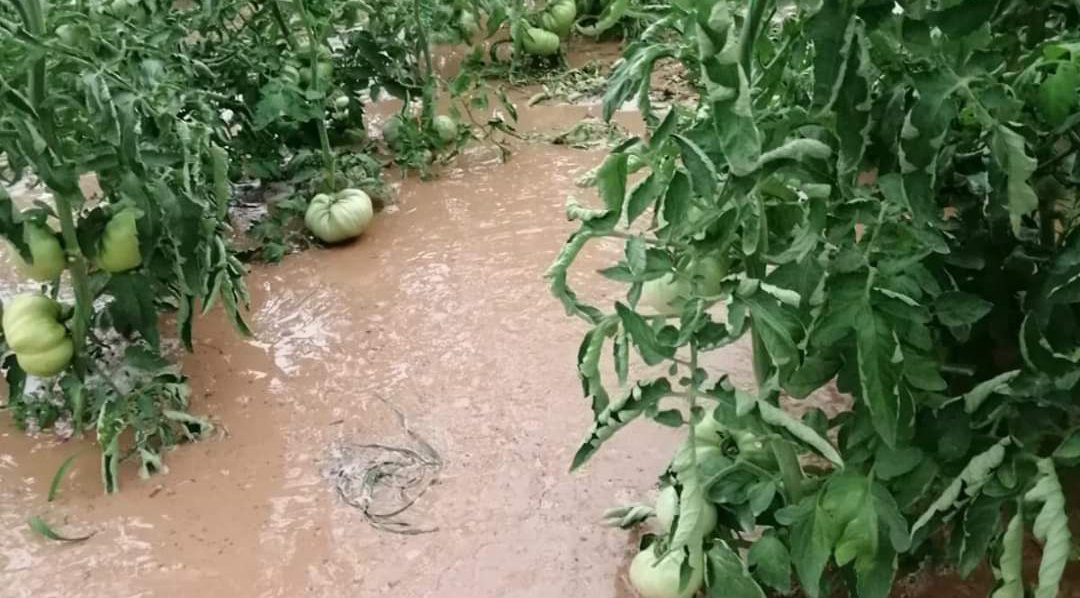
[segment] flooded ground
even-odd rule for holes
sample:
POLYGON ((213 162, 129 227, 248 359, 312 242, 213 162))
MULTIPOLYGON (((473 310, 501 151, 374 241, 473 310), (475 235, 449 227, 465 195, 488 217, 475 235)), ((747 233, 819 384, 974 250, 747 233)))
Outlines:
MULTIPOLYGON (((572 181, 597 163, 602 154, 538 145, 521 146, 507 165, 488 162, 482 149, 434 182, 402 181, 395 211, 382 214, 360 242, 338 249, 310 251, 252 272, 254 340, 240 339, 215 315, 196 324, 197 350, 184 363, 193 383, 194 410, 211 416, 222 432, 215 438, 168 454, 168 474, 141 481, 131 467, 124 470, 120 495, 102 497, 95 448, 88 442, 28 438, 4 421, 0 446, 0 586, 5 596, 403 596, 619 596, 619 572, 632 545, 625 532, 598 527, 599 513, 614 504, 646 497, 675 440, 670 432, 648 425, 614 442, 582 474, 567 474, 569 460, 589 421, 572 365, 582 330, 548 294, 542 276, 572 226, 561 216, 566 195, 578 191, 572 181), (390 406, 397 408, 446 461, 438 483, 407 516, 418 524, 438 526, 437 533, 403 537, 372 529, 358 511, 342 503, 323 473, 334 447, 346 443, 410 444, 390 406), (46 542, 33 535, 23 520, 36 513, 69 534, 95 533, 91 541, 69 545, 46 542), (81 453, 55 503, 44 502, 54 469, 72 453, 81 453)), ((547 108, 530 115, 529 126, 561 125, 579 118, 585 108, 547 108)))
MULTIPOLYGON (((612 440, 581 473, 566 472, 590 419, 573 368, 583 327, 549 297, 542 275, 573 226, 562 217, 565 198, 580 191, 573 181, 600 161, 602 154, 534 144, 517 146, 510 162, 499 165, 484 148, 471 152, 434 182, 398 182, 397 205, 380 215, 361 241, 340 248, 308 251, 275 266, 256 266, 251 273, 253 339, 239 338, 217 313, 197 323, 195 353, 184 360, 193 385, 193 409, 214 419, 217 436, 167 455, 168 473, 141 481, 130 464, 123 471, 119 495, 102 496, 95 446, 85 440, 60 443, 45 435, 30 439, 2 420, 0 430, 0 594, 14 598, 61 596, 357 597, 596 598, 630 597, 623 570, 634 551, 633 535, 599 526, 600 513, 617 504, 651 499, 654 480, 678 441, 674 432, 643 422, 612 440), (369 443, 416 447, 400 425, 395 410, 439 453, 444 466, 434 485, 404 518, 434 533, 403 536, 373 529, 361 513, 342 501, 325 473, 339 447, 369 443), (43 541, 24 524, 30 515, 40 515, 64 533, 95 535, 78 545, 43 541), (44 501, 52 475, 64 458, 79 453, 55 503, 44 501)), ((598 107, 538 107, 523 113, 523 130, 551 131, 567 127, 598 107)), ((751 377, 748 349, 732 346, 712 363, 745 382, 751 377)), ((969 593, 927 585, 905 596, 985 596, 985 586, 969 593)), ((600 247, 585 263, 599 266, 606 248, 600 247)))

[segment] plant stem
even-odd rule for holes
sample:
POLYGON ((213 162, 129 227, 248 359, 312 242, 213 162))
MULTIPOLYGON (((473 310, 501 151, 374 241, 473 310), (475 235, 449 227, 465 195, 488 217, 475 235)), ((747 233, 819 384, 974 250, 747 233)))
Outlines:
POLYGON ((282 32, 282 34, 290 49, 294 50, 297 48, 297 44, 290 30, 278 3, 278 0, 270 0, 270 5, 274 18, 282 32))
POLYGON ((752 60, 755 43, 766 9, 773 3, 769 0, 750 0, 747 12, 747 16, 740 36, 740 63, 748 82, 753 80, 752 72, 753 68, 752 60))
MULTIPOLYGON (((322 99, 324 107, 316 121, 316 124, 326 176, 326 183, 329 191, 333 192, 337 190, 335 158, 330 144, 325 117, 325 95, 322 99)), ((319 50, 325 45, 325 39, 317 39, 315 28, 311 22, 310 17, 306 10, 303 0, 295 0, 295 4, 303 22, 310 41, 311 81, 312 90, 320 90, 321 83, 318 70, 319 58, 319 50)))
MULTIPOLYGON (((92 313, 93 296, 90 291, 87 262, 81 251, 76 232, 74 212, 83 199, 79 194, 78 179, 74 173, 62 168, 56 170, 47 182, 52 182, 57 214, 66 251, 70 259, 70 268, 75 300, 75 310, 72 332, 76 375, 83 380, 87 368, 86 337, 92 313)), ((52 108, 46 103, 47 93, 47 74, 46 55, 41 55, 30 69, 29 99, 39 116, 39 127, 49 149, 59 163, 64 165, 63 147, 56 136, 52 108)), ((46 30, 45 4, 39 0, 26 0, 23 16, 27 30, 34 35, 44 35, 46 30)), ((48 160, 48 155, 42 158, 48 160)))
MULTIPOLYGON (((784 440, 777 438, 768 441, 777 462, 789 504, 796 504, 802 497, 803 474, 796 454, 793 448, 784 440)), ((764 385, 771 372, 764 368, 768 355, 764 342, 756 327, 751 324, 751 330, 753 357, 753 363, 756 382, 759 391, 764 385)), ((759 259, 759 253, 746 259, 748 274, 756 278, 763 279, 765 275, 765 264, 759 259)))
MULTIPOLYGON (((72 331, 76 372, 80 379, 84 378, 88 363, 86 352, 86 338, 92 313, 93 297, 90 290, 87 262, 80 249, 76 233, 74 214, 75 198, 65 193, 56 193, 55 198, 57 214, 61 225, 61 232, 67 252, 70 258, 70 270, 75 299, 75 312, 72 331)), ((81 197, 77 200, 81 202, 81 197)))

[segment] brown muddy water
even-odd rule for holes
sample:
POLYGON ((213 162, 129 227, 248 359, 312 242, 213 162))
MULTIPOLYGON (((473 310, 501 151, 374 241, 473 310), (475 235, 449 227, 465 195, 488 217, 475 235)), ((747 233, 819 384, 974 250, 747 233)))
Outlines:
MULTIPOLYGON (((237 337, 217 313, 196 323, 196 352, 183 360, 193 386, 193 409, 217 423, 216 437, 169 453, 166 474, 140 480, 131 464, 123 469, 120 494, 102 495, 96 450, 88 440, 58 441, 46 434, 28 438, 3 418, 0 435, 0 594, 5 597, 293 597, 630 598, 624 572, 636 544, 632 534, 599 526, 601 512, 624 502, 651 501, 655 477, 672 453, 678 434, 643 421, 615 437, 582 472, 568 474, 568 464, 591 419, 573 368, 583 323, 567 318, 541 278, 573 226, 562 215, 567 195, 584 195, 573 181, 600 161, 603 154, 537 144, 518 145, 509 163, 499 164, 484 148, 471 151, 437 180, 397 182, 397 204, 379 216, 361 241, 340 248, 312 250, 251 271, 253 339, 237 337), (325 474, 337 448, 366 443, 410 446, 394 410, 441 455, 444 465, 437 482, 404 518, 436 532, 406 536, 373 529, 360 512, 344 503, 325 474), (65 534, 95 534, 82 544, 60 544, 37 537, 24 522, 38 514, 65 534), (44 501, 52 475, 65 457, 79 453, 54 503, 44 501)), ((598 107, 533 107, 523 119, 523 128, 540 131, 564 129, 598 107)), ((573 278, 578 286, 604 296, 612 290, 592 283, 589 270, 614 257, 619 247, 597 247, 573 278)), ((750 380, 749 351, 741 344, 717 355, 711 364, 750 380)), ((907 596, 984 596, 986 591, 930 584, 903 593, 907 596)))

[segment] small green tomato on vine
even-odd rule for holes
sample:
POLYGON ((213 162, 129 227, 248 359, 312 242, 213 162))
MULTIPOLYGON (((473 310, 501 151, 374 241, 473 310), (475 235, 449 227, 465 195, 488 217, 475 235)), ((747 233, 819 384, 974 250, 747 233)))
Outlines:
POLYGON ((64 252, 59 239, 52 229, 45 225, 29 222, 23 226, 23 238, 29 248, 31 260, 27 262, 17 251, 15 255, 16 267, 20 274, 32 279, 46 282, 56 280, 64 270, 66 263, 64 252))
POLYGON ((695 595, 703 583, 704 561, 700 548, 692 552, 690 565, 693 571, 684 590, 680 591, 680 572, 685 556, 684 552, 677 551, 662 558, 658 557, 652 546, 641 551, 633 560, 629 570, 630 582, 641 598, 689 598, 695 595))
POLYGON ((100 250, 97 257, 97 264, 101 269, 111 273, 120 273, 137 267, 142 263, 136 222, 137 218, 135 210, 129 208, 125 208, 113 216, 106 225, 100 243, 100 250))
POLYGON ((332 194, 319 194, 312 199, 305 214, 305 224, 314 235, 325 243, 335 243, 357 237, 365 231, 373 217, 373 207, 370 197, 363 191, 356 189, 346 189, 332 194))
POLYGON ((59 321, 61 310, 60 305, 52 299, 36 292, 17 296, 6 304, 3 315, 2 326, 7 344, 15 354, 19 366, 27 373, 41 377, 53 376, 64 370, 73 358, 74 346, 66 328, 59 321))

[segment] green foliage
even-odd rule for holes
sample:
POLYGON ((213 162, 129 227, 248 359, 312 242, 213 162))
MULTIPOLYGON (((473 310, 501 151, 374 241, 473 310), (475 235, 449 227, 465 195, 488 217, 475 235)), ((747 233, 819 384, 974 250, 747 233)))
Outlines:
MULTIPOLYGON (((552 291, 565 308, 591 325, 578 356, 579 377, 598 423, 573 462, 579 468, 628 418, 644 416, 666 425, 689 418, 660 405, 683 399, 691 411, 707 400, 716 416, 719 440, 689 440, 699 451, 750 433, 771 458, 708 457, 687 468, 683 445, 675 482, 705 496, 719 509, 721 526, 700 540, 706 552, 746 548, 748 570, 762 585, 786 590, 788 561, 805 596, 826 596, 843 584, 856 596, 887 596, 902 565, 943 549, 966 574, 987 558, 999 558, 997 596, 1020 596, 1025 513, 1034 514, 1033 535, 1045 548, 1036 593, 1056 595, 1070 546, 1064 494, 1054 466, 1077 464, 1080 377, 1080 235, 1076 227, 1080 183, 1079 8, 1074 4, 1047 1, 828 0, 793 4, 763 1, 685 0, 673 3, 655 25, 626 47, 609 80, 603 108, 607 119, 627 100, 636 99, 650 133, 648 141, 632 139, 616 148, 595 175, 599 202, 568 204, 567 215, 581 223, 548 273, 552 291), (605 236, 624 242, 626 259, 600 273, 626 285, 626 295, 607 308, 586 302, 568 286, 567 271, 588 242, 605 236), (661 113, 649 101, 650 73, 658 60, 677 57, 695 77, 697 105, 661 113), (732 390, 723 373, 697 367, 701 355, 748 336, 758 388, 752 391, 732 390), (828 384, 853 397, 852 409, 829 419, 819 410, 797 419, 780 396, 802 399, 828 384), (637 304, 644 282, 669 275, 682 280, 675 314, 658 314, 637 304), (617 399, 600 366, 610 338, 619 382, 657 391, 617 399), (712 258, 728 265, 717 292, 694 277, 696 264, 712 258), (630 377, 630 347, 641 363, 669 366, 668 376, 641 382, 630 377), (628 148, 637 146, 646 169, 637 185, 628 183, 628 148), (1018 513, 1004 531, 1003 514, 1018 513)), ((723 558, 716 561, 734 578, 743 575, 723 558)))
MULTIPOLYGON (((6 193, 0 195, 1 233, 19 246, 23 220, 43 221, 46 216, 59 221, 75 303, 62 310, 75 346, 75 364, 55 379, 29 379, 13 359, 6 359, 9 406, 18 424, 35 428, 62 424, 75 434, 93 428, 103 452, 104 487, 115 490, 117 462, 134 456, 145 474, 161 469, 161 453, 182 440, 196 438, 209 430, 209 423, 187 414, 188 390, 184 377, 162 357, 160 313, 175 312, 176 336, 189 350, 197 305, 204 311, 219 302, 239 331, 248 331, 241 313, 248 303, 243 266, 229 246, 231 231, 225 219, 229 198, 223 194, 221 143, 227 138, 215 113, 213 94, 190 84, 208 67, 183 51, 189 39, 170 6, 83 3, 46 5, 36 0, 18 0, 0 21, 0 53, 6 58, 0 66, 0 148, 6 161, 5 179, 16 180, 29 171, 48 186, 56 206, 41 204, 20 214, 6 193), (124 210, 136 214, 139 263, 121 274, 95 269, 108 219, 124 210), (101 190, 101 200, 89 206, 80 190, 80 176, 93 174, 101 190), (121 452, 118 438, 130 433, 134 443, 121 452)), ((50 285, 57 294, 61 280, 50 285)))

